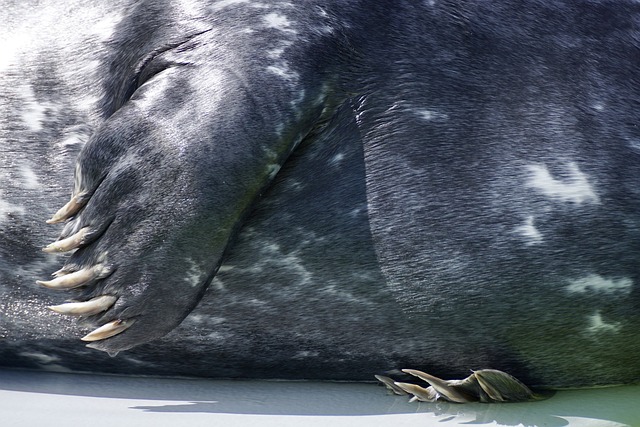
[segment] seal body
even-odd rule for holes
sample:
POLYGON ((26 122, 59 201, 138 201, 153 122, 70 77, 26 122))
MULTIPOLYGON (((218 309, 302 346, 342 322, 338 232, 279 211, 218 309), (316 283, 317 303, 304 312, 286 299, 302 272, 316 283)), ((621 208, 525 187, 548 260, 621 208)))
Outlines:
POLYGON ((56 2, 14 2, 0 12, 3 39, 0 91, 0 219, 1 363, 6 366, 148 374, 278 378, 369 379, 374 373, 400 367, 417 367, 439 375, 466 375, 469 369, 498 368, 536 386, 583 386, 628 383, 640 380, 638 295, 640 228, 640 132, 639 123, 640 5, 633 2, 532 2, 524 14, 520 4, 434 1, 305 1, 296 3, 241 0, 165 2, 124 0, 107 5, 79 0, 61 16, 56 2), (109 306, 76 322, 46 309, 67 299, 81 302, 111 296, 109 306), (107 328, 85 336, 92 346, 118 357, 85 348, 78 338, 103 324, 107 328), (68 200, 51 221, 65 226, 45 225, 45 220, 68 200), (62 266, 55 279, 34 284, 62 266))

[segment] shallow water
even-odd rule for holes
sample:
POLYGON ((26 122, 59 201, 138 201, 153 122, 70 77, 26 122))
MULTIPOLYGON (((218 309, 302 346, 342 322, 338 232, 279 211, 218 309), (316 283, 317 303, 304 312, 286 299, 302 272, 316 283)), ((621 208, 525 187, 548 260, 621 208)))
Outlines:
POLYGON ((369 384, 304 382, 249 381, 144 378, 51 373, 0 370, 0 417, 4 426, 27 426, 56 425, 93 427, 121 425, 152 426, 283 426, 402 426, 439 427, 476 425, 489 426, 597 426, 601 427, 640 426, 640 386, 560 392, 547 401, 518 404, 487 404, 409 403, 407 398, 388 395, 384 388, 369 384))

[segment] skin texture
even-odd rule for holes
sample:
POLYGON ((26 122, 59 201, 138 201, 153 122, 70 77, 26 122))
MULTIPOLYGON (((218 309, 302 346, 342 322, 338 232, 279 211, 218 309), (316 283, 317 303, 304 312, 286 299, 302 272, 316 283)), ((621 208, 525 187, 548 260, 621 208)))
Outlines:
POLYGON ((0 13, 8 46, 3 53, 0 114, 0 220, 1 364, 11 366, 153 374, 284 378, 371 379, 374 373, 410 366, 443 378, 466 378, 470 369, 501 369, 529 384, 550 387, 604 385, 634 382, 640 379, 638 297, 640 134, 638 128, 639 6, 631 2, 532 2, 524 15, 520 4, 475 2, 267 2, 226 0, 207 2, 121 1, 107 7, 79 1, 60 17, 53 2, 33 10, 27 1, 11 3, 0 13), (75 320, 45 309, 69 299, 82 302, 105 296, 106 310, 75 320), (113 337, 86 335, 105 324, 113 337), (82 336, 95 348, 117 358, 83 347, 82 336))

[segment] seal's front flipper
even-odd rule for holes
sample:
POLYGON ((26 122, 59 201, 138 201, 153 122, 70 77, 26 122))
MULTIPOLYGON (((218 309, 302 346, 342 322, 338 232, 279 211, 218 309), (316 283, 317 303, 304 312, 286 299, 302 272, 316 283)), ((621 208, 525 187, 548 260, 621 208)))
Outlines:
POLYGON ((457 403, 481 402, 485 403, 508 402, 522 402, 547 398, 550 395, 542 395, 535 393, 514 377, 501 371, 489 369, 475 371, 468 377, 462 380, 444 380, 421 371, 403 368, 403 372, 410 374, 427 382, 430 386, 425 388, 414 384, 395 382, 388 377, 376 376, 376 378, 393 390, 399 389, 414 396, 411 401, 416 400, 428 402, 433 402, 439 399, 457 403))
MULTIPOLYGON (((282 40, 239 33, 237 37, 219 37, 220 33, 209 31, 141 57, 139 63, 129 68, 138 72, 128 99, 114 103, 119 106, 98 129, 83 148, 77 161, 74 190, 70 200, 47 222, 66 223, 59 240, 45 248, 46 252, 75 251, 52 280, 37 282, 45 287, 74 292, 73 302, 51 307, 56 312, 81 317, 95 329, 82 338, 93 347, 113 354, 163 336, 177 326, 197 304, 218 268, 227 245, 259 196, 295 147, 322 117, 327 90, 325 81, 313 78, 322 66, 312 61, 301 62, 299 68, 290 63, 291 73, 306 74, 307 80, 285 79, 278 73, 268 73, 256 63, 269 63, 267 56, 282 40)), ((126 59, 136 54, 124 49, 126 59)))

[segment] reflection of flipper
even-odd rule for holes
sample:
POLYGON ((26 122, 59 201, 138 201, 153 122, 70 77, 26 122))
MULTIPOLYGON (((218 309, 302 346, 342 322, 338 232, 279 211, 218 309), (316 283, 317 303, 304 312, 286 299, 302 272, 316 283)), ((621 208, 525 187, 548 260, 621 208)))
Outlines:
POLYGON ((403 394, 402 391, 414 396, 410 401, 418 401, 433 402, 439 399, 457 403, 480 402, 486 403, 501 402, 521 402, 542 399, 548 397, 534 393, 517 379, 501 371, 488 369, 475 371, 469 376, 462 380, 444 380, 417 370, 403 369, 403 372, 413 375, 427 382, 430 386, 426 388, 413 384, 396 382, 387 377, 376 375, 376 378, 397 394, 403 394))

